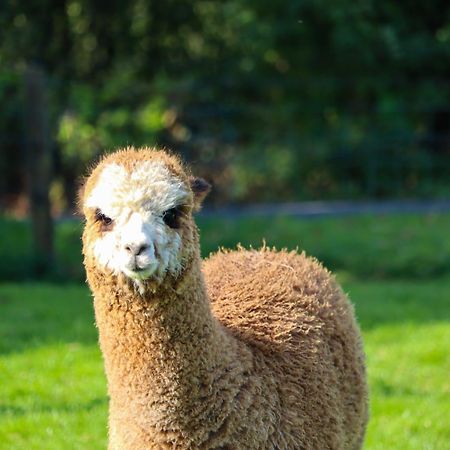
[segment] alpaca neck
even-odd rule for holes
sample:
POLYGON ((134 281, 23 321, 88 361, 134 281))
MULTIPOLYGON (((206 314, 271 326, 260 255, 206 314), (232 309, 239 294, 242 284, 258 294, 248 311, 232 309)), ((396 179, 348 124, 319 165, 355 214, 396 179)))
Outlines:
MULTIPOLYGON (((193 421, 198 421, 201 429, 201 422, 216 417, 219 422, 223 409, 214 411, 218 402, 208 401, 208 395, 212 398, 223 383, 240 378, 245 368, 241 365, 235 340, 227 334, 212 315, 202 276, 198 258, 176 286, 163 286, 154 294, 142 297, 128 289, 122 289, 120 293, 114 290, 105 295, 95 296, 95 309, 111 399, 111 415, 127 410, 146 418, 145 427, 164 428, 165 423, 172 428, 176 422, 181 431, 185 428, 193 429, 193 421)), ((235 383, 238 391, 240 383, 235 383)), ((236 395, 230 391, 230 396, 236 395)))

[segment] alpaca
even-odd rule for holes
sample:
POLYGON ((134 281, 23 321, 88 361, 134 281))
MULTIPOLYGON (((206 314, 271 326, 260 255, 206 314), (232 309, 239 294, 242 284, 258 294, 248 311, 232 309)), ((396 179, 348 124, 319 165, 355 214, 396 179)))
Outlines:
POLYGON ((210 187, 204 180, 193 178, 177 157, 161 150, 128 148, 108 155, 97 165, 86 181, 79 200, 86 220, 83 236, 83 253, 88 282, 93 293, 95 314, 108 384, 109 404, 109 450, 186 449, 233 449, 240 450, 279 449, 361 449, 367 420, 367 393, 362 343, 351 305, 331 274, 316 261, 301 254, 273 249, 221 251, 202 262, 199 250, 199 236, 193 217, 210 187))

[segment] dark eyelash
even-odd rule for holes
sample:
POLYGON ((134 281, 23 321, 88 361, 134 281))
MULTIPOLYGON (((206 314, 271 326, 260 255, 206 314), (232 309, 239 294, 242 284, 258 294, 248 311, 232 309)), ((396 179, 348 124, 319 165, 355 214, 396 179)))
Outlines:
POLYGON ((171 208, 164 212, 162 216, 164 223, 168 226, 173 229, 176 229, 180 227, 180 223, 179 220, 181 216, 182 216, 184 212, 182 206, 178 206, 178 207, 171 208))
POLYGON ((98 209, 95 212, 95 217, 96 221, 101 222, 102 225, 105 229, 109 227, 113 224, 113 219, 112 219, 104 214, 98 209))

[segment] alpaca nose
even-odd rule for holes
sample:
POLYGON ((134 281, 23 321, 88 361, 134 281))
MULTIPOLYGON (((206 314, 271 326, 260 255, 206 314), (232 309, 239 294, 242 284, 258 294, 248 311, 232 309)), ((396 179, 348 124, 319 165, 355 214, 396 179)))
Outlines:
POLYGON ((129 243, 124 246, 125 250, 133 256, 138 256, 143 253, 143 252, 149 248, 149 245, 145 243, 129 243))

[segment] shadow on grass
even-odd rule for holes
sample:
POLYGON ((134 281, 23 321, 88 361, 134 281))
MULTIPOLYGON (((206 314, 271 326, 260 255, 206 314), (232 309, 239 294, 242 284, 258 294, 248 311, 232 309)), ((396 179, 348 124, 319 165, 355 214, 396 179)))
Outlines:
MULTIPOLYGON (((345 270, 364 280, 375 280, 407 278, 425 280, 450 274, 450 241, 447 237, 450 224, 450 214, 403 215, 373 215, 325 218, 310 220, 284 216, 260 217, 198 217, 197 222, 200 228, 202 256, 206 256, 220 247, 235 248, 238 241, 245 246, 261 247, 264 240, 269 246, 293 249, 298 248, 316 257, 332 270, 345 270)), ((7 238, 0 239, 0 280, 37 280, 33 271, 31 229, 29 221, 20 221, 0 216, 0 235, 7 238)), ((81 254, 81 236, 83 224, 76 220, 56 222, 55 233, 55 263, 46 278, 50 281, 63 281, 82 282, 85 278, 81 254)))
POLYGON ((425 389, 420 389, 397 384, 389 383, 381 379, 373 380, 371 386, 372 393, 376 392, 378 396, 391 397, 403 397, 426 398, 431 394, 425 389))
POLYGON ((33 413, 67 413, 88 412, 100 407, 106 406, 108 404, 108 400, 105 396, 101 398, 95 398, 84 403, 53 404, 37 403, 26 407, 6 404, 0 405, 0 415, 6 414, 11 415, 16 417, 21 416, 27 416, 33 413))
POLYGON ((396 281, 373 281, 369 282, 355 281, 343 282, 343 288, 348 294, 354 304, 358 320, 363 330, 369 330, 384 325, 407 323, 419 325, 425 323, 450 321, 450 277, 417 281, 408 280, 396 281))

